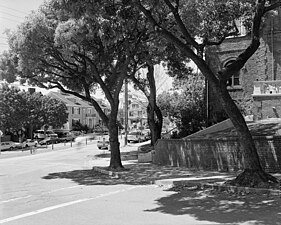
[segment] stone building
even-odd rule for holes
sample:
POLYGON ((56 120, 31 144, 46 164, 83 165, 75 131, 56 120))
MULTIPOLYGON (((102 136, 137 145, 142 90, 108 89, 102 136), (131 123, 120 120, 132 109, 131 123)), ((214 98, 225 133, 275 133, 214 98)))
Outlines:
MULTIPOLYGON (((240 105, 244 115, 252 115, 256 119, 261 119, 281 116, 281 30, 281 8, 277 10, 268 12, 265 16, 265 20, 261 28, 261 43, 259 48, 255 53, 248 61, 243 68, 228 81, 228 89, 233 99, 240 105)), ((240 36, 226 39, 221 45, 208 48, 206 52, 206 59, 212 70, 216 72, 235 59, 250 44, 250 35, 242 35, 240 36)), ((219 122, 227 118, 220 104, 209 88, 208 89, 207 94, 208 114, 209 125, 219 122)))

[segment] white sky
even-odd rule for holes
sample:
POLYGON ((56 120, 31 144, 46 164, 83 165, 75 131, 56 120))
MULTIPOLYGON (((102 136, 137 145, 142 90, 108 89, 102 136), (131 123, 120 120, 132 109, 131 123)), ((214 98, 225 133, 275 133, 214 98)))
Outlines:
MULTIPOLYGON (((3 34, 6 29, 15 30, 19 24, 21 24, 24 20, 24 18, 30 14, 32 10, 37 10, 41 4, 43 4, 44 0, 0 0, 0 55, 4 50, 8 50, 8 45, 7 40, 5 34, 3 34)), ((157 92, 160 93, 165 90, 167 90, 171 87, 172 79, 166 75, 162 68, 157 67, 155 72, 161 76, 156 79, 157 92)))
POLYGON ((30 14, 31 10, 37 10, 39 7, 44 1, 45 0, 0 0, 0 53, 4 52, 3 51, 8 49, 8 45, 7 40, 5 34, 2 33, 7 29, 15 30, 18 25, 23 22, 25 17, 30 14))

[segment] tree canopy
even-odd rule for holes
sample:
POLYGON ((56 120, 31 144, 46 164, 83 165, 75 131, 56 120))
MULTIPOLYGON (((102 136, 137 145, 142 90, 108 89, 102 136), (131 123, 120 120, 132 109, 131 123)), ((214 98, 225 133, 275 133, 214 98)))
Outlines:
POLYGON ((111 161, 110 166, 115 168, 122 167, 121 163, 118 136, 117 117, 119 102, 119 94, 123 85, 123 82, 131 69, 129 65, 132 61, 139 47, 139 44, 146 40, 146 24, 142 15, 134 8, 128 5, 116 4, 111 1, 97 1, 93 0, 85 1, 64 1, 52 0, 42 5, 38 12, 31 14, 21 26, 9 37, 11 50, 17 57, 17 68, 21 77, 27 78, 32 83, 41 87, 50 88, 57 88, 66 93, 74 95, 88 102, 93 105, 105 124, 109 129, 110 133, 111 155, 111 161), (101 88, 110 105, 111 111, 109 115, 105 114, 101 107, 92 95, 97 87, 101 88))
POLYGON ((27 129, 28 128, 33 127, 34 129, 38 129, 45 125, 51 126, 55 128, 59 128, 63 126, 67 121, 68 116, 67 109, 64 103, 48 96, 44 96, 41 94, 36 92, 32 94, 14 87, 10 87, 7 85, 3 85, 0 94, 1 99, 0 104, 0 116, 1 114, 0 126, 1 130, 17 131, 23 128, 27 129))
POLYGON ((202 74, 201 76, 193 73, 186 75, 180 79, 175 79, 173 86, 174 87, 173 91, 165 91, 159 95, 157 101, 160 108, 164 115, 168 117, 171 121, 175 123, 179 131, 177 137, 184 137, 191 134, 196 132, 202 129, 206 126, 206 114, 204 94, 205 94, 205 84, 202 74))

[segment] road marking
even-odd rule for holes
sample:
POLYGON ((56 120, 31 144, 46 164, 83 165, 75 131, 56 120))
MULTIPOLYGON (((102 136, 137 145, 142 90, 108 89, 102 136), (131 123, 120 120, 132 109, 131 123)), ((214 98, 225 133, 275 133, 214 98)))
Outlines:
POLYGON ((27 195, 29 196, 20 197, 6 200, 2 201, 0 201, 0 205, 2 203, 6 203, 14 201, 23 199, 32 197, 32 195, 27 195))
MULTIPOLYGON (((76 204, 92 200, 101 198, 103 197, 112 195, 127 191, 138 188, 140 188, 140 186, 138 187, 131 187, 122 189, 115 191, 110 192, 103 194, 99 194, 99 195, 94 197, 81 199, 69 202, 64 203, 62 204, 56 205, 49 207, 44 208, 30 212, 16 216, 0 220, 0 224, 2 224, 16 220, 31 216, 42 213, 50 211, 56 209, 65 207, 76 204)), ((142 185, 141 187, 143 187, 142 185)))
MULTIPOLYGON (((66 188, 61 188, 46 192, 41 193, 41 195, 48 194, 49 194, 63 190, 76 188, 78 187, 82 187, 79 185, 74 185, 76 186, 64 187, 66 188)), ((32 197, 34 195, 27 195, 29 196, 20 197, 6 200, 0 201, 0 204, 7 203, 15 201, 24 199, 32 197)))
MULTIPOLYGON (((50 191, 47 192, 47 194, 53 193, 56 192, 63 190, 77 188, 77 187, 81 187, 81 185, 76 185, 74 186, 66 187, 57 189, 50 191)), ((45 194, 44 192, 43 194, 45 194)))

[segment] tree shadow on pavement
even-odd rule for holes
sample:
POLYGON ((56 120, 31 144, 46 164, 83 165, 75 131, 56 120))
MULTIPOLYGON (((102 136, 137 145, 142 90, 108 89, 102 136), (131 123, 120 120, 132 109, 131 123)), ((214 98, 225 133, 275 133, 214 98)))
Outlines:
MULTIPOLYGON (((185 178, 195 174, 194 173, 186 168, 181 168, 165 166, 159 166, 148 163, 132 163, 124 166, 125 170, 121 172, 118 172, 118 178, 101 173, 97 171, 91 169, 81 170, 77 170, 62 172, 51 173, 43 177, 43 179, 69 179, 81 185, 113 185, 118 184, 139 185, 152 184, 156 180, 166 179, 185 178)), ((213 172, 213 175, 221 174, 223 173, 213 172)), ((99 167, 106 171, 107 168, 103 167, 99 167)), ((196 174, 199 174, 198 171, 196 174)))
MULTIPOLYGON (((69 179, 81 185, 111 185, 122 184, 137 185, 142 184, 142 185, 146 184, 150 184, 157 179, 166 179, 178 177, 187 177, 191 175, 190 171, 186 170, 180 170, 179 168, 167 167, 158 167, 154 165, 143 163, 145 164, 129 164, 124 166, 125 168, 124 172, 118 172, 118 178, 105 174, 99 172, 92 169, 86 170, 76 170, 64 172, 51 173, 43 177, 43 179, 69 179)), ((106 171, 107 168, 99 167, 106 171)))
POLYGON ((166 197, 161 198, 157 200, 159 207, 145 211, 152 212, 161 212, 166 214, 181 215, 186 215, 188 214, 194 216, 197 220, 213 222, 225 224, 249 224, 262 225, 260 224, 269 225, 276 225, 281 224, 281 201, 280 196, 269 196, 265 194, 253 194, 241 195, 233 193, 212 190, 210 189, 200 190, 183 190, 166 197))

